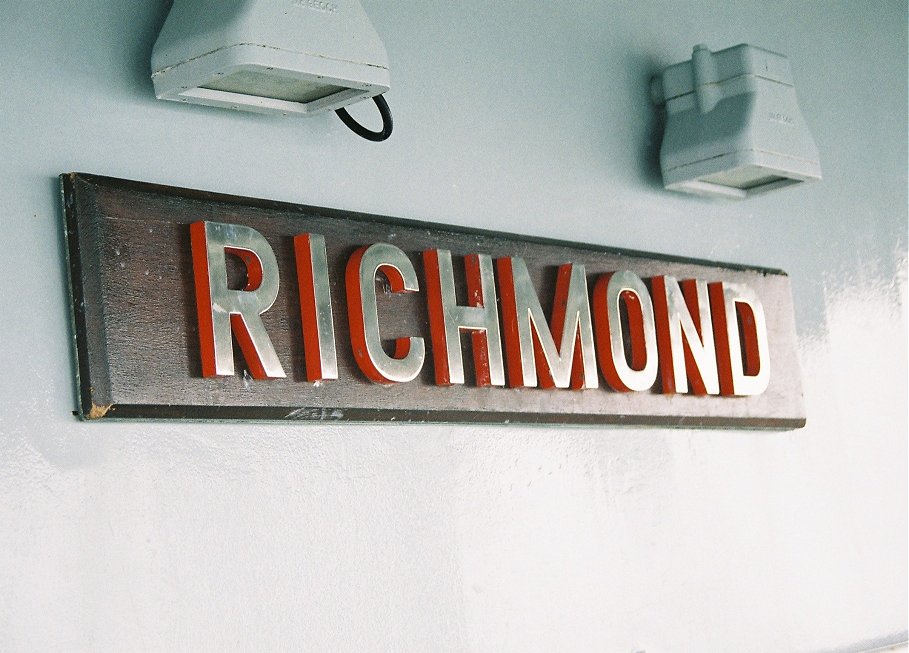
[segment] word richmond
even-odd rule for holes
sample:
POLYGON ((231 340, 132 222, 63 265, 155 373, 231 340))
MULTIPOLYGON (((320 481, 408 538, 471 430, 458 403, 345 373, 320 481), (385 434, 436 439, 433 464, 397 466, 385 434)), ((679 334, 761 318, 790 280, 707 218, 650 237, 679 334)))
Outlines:
MULTIPOLYGON (((477 386, 591 389, 599 387, 600 375, 615 392, 650 392, 657 383, 660 392, 726 396, 759 395, 768 387, 770 376, 767 330, 763 307, 755 292, 746 284, 655 276, 646 282, 631 271, 621 270, 588 279, 584 265, 568 263, 558 266, 551 316, 548 321, 523 258, 468 254, 462 258, 468 304, 458 304, 451 251, 433 248, 422 252, 424 279, 420 280, 406 252, 386 242, 357 248, 347 260, 344 277, 351 349, 357 366, 365 377, 378 384, 406 383, 419 376, 430 350, 436 385, 465 384, 461 333, 469 333, 477 386), (379 273, 386 279, 386 293, 424 293, 431 343, 415 336, 397 338, 387 352, 382 343, 382 322, 374 283, 379 273)), ((203 377, 234 375, 234 338, 254 379, 282 378, 286 376, 260 316, 273 306, 279 290, 279 270, 275 253, 262 234, 247 226, 203 221, 189 225, 203 377), (246 286, 240 290, 228 287, 227 254, 239 257, 246 268, 246 286)), ((325 239, 320 234, 304 233, 293 238, 306 377, 310 382, 338 379, 338 362, 325 239)))

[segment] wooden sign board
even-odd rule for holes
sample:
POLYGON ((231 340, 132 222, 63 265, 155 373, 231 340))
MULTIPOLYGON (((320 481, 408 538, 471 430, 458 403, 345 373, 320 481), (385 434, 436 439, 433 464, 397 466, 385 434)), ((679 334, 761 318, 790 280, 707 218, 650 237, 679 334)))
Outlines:
POLYGON ((649 425, 679 427, 796 428, 805 424, 789 278, 781 271, 722 264, 202 192, 74 173, 62 176, 80 400, 79 415, 84 418, 295 420, 649 425))

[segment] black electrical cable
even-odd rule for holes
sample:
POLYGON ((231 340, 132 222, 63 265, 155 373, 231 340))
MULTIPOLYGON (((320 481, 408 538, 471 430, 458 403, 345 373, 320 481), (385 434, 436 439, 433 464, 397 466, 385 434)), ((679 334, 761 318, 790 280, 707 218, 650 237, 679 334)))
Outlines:
POLYGON ((380 142, 385 140, 391 135, 393 127, 393 122, 390 110, 387 102, 382 95, 377 95, 372 98, 377 106, 381 115, 383 122, 383 127, 381 131, 374 131, 367 129, 354 120, 352 116, 343 108, 337 109, 336 113, 345 125, 358 135, 365 139, 376 142, 380 142))

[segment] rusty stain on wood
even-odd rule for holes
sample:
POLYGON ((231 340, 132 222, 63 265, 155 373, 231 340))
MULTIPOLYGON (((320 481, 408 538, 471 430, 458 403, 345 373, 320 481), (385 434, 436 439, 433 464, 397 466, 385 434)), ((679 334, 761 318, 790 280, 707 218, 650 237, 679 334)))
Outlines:
POLYGON ((92 404, 89 412, 85 415, 86 419, 92 420, 96 419, 100 419, 106 416, 112 407, 112 404, 101 406, 94 404, 92 404))

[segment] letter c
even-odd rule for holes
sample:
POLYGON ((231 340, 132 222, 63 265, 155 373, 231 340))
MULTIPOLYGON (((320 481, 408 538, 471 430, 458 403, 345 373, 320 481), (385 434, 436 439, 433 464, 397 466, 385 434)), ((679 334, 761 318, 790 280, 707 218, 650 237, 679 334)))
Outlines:
POLYGON ((382 348, 379 326, 375 282, 376 274, 381 271, 388 280, 391 292, 396 293, 416 292, 420 288, 413 265, 401 249, 387 243, 378 243, 355 250, 348 262, 345 275, 351 342, 356 363, 364 374, 373 382, 385 385, 410 381, 417 377, 422 369, 426 353, 424 341, 421 337, 406 337, 396 339, 394 356, 388 356, 382 348))

